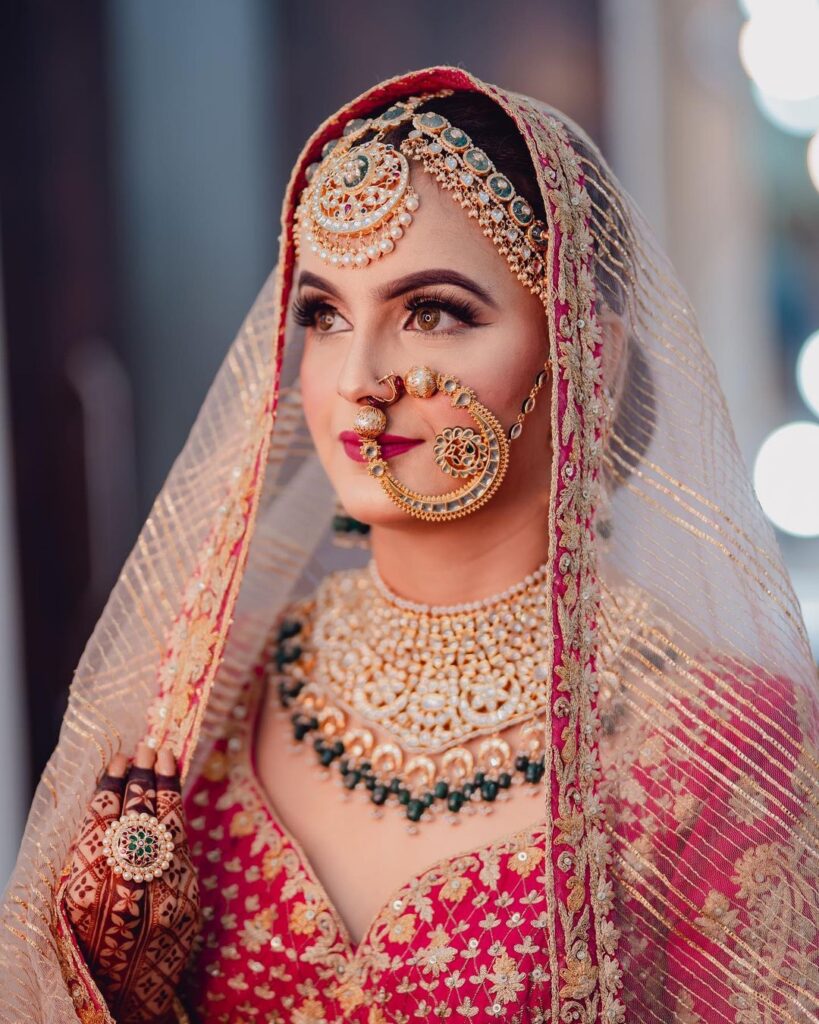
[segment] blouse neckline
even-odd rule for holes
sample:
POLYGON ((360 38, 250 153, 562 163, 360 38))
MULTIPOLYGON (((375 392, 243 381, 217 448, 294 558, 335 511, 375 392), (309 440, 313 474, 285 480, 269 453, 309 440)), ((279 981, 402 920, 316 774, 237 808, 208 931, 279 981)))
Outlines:
POLYGON ((337 927, 344 942, 347 959, 353 963, 368 946, 373 929, 385 913, 409 891, 432 872, 463 858, 479 856, 513 843, 526 835, 534 842, 549 830, 542 820, 522 828, 516 828, 486 842, 437 859, 411 875, 408 879, 392 890, 378 906, 362 933, 360 941, 355 942, 343 917, 298 840, 280 818, 259 776, 257 762, 257 741, 261 701, 264 691, 264 679, 256 682, 248 696, 246 711, 242 719, 243 733, 241 747, 236 762, 256 795, 260 808, 273 828, 280 833, 284 842, 295 851, 306 875, 315 888, 337 927))

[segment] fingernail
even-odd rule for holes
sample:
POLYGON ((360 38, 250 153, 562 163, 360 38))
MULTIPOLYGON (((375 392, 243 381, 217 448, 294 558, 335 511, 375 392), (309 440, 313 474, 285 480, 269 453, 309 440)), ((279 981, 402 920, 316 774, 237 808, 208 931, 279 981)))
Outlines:
POLYGON ((148 746, 145 742, 140 742, 137 746, 134 757, 134 766, 141 768, 152 768, 154 764, 156 756, 156 751, 148 746))
POLYGON ((173 775, 176 771, 176 765, 174 756, 170 747, 166 746, 160 749, 157 756, 156 764, 156 768, 159 773, 163 775, 173 775))
POLYGON ((107 774, 117 778, 121 778, 125 776, 128 764, 128 758, 122 753, 118 753, 113 756, 107 768, 107 774))

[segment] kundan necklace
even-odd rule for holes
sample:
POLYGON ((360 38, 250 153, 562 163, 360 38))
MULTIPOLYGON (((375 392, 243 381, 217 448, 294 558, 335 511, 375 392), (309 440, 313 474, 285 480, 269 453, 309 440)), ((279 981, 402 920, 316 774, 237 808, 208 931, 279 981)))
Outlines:
POLYGON ((427 606, 400 599, 385 585, 372 561, 366 569, 334 573, 325 578, 313 597, 292 607, 278 628, 268 664, 269 681, 290 716, 296 741, 311 739, 320 765, 338 767, 345 789, 365 791, 376 808, 391 804, 401 808, 412 824, 441 810, 453 821, 462 809, 480 801, 490 803, 515 784, 541 782, 544 772, 545 713, 549 705, 549 599, 544 587, 548 572, 545 565, 505 592, 477 602, 453 606, 427 606), (519 724, 514 749, 501 733, 519 724))

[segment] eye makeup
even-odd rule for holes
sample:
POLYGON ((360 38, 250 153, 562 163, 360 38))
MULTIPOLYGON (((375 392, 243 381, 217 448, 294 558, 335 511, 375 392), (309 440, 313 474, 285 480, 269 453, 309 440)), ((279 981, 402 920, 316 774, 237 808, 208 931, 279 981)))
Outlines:
MULTIPOLYGON (((403 307, 410 315, 403 325, 404 329, 409 329, 410 322, 421 311, 427 309, 437 310, 442 314, 447 314, 459 322, 457 327, 432 330, 416 327, 420 333, 449 334, 457 333, 464 328, 481 326, 480 312, 476 304, 447 291, 434 290, 422 292, 404 297, 403 307)), ((293 300, 292 313, 295 322, 304 327, 318 329, 318 319, 322 314, 341 315, 332 302, 323 296, 301 293, 293 300)))

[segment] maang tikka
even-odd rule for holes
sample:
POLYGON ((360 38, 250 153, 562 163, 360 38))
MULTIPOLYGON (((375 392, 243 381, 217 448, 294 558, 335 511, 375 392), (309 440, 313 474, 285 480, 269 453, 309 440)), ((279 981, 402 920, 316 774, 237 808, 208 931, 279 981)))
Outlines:
POLYGON ((482 507, 499 489, 508 467, 510 442, 521 436, 524 417, 534 408, 536 396, 547 376, 546 366, 539 372, 516 420, 507 434, 495 414, 479 401, 474 391, 449 374, 438 373, 426 366, 412 366, 402 379, 390 373, 392 396, 389 400, 361 407, 352 427, 361 439, 360 452, 367 462, 368 472, 376 479, 393 502, 414 517, 429 521, 441 522, 463 517, 482 507), (449 397, 452 407, 468 412, 479 429, 457 426, 444 428, 435 438, 432 455, 439 469, 456 480, 466 480, 461 486, 441 495, 425 495, 408 488, 392 474, 377 439, 386 430, 387 416, 382 406, 392 404, 404 391, 413 397, 427 399, 439 392, 449 397))
POLYGON ((409 159, 418 162, 478 223, 522 283, 543 299, 547 293, 544 256, 549 241, 546 223, 536 218, 533 208, 466 133, 432 110, 417 114, 417 108, 433 96, 447 95, 449 90, 396 103, 375 118, 350 120, 339 137, 324 144, 321 160, 306 168, 308 182, 297 207, 296 251, 306 242, 312 252, 335 267, 363 268, 393 250, 411 224, 421 201, 411 186, 409 159), (398 148, 382 140, 387 134, 410 119, 413 127, 398 148))

